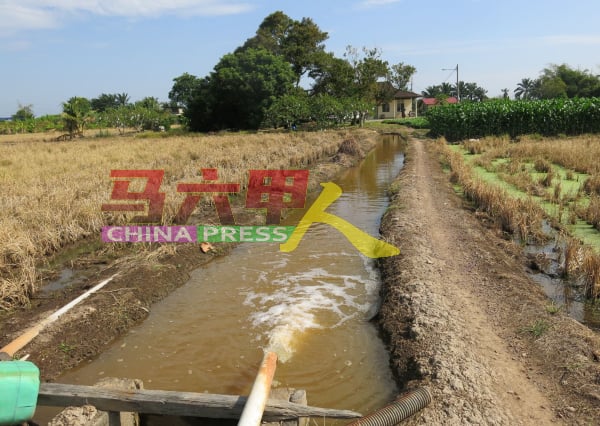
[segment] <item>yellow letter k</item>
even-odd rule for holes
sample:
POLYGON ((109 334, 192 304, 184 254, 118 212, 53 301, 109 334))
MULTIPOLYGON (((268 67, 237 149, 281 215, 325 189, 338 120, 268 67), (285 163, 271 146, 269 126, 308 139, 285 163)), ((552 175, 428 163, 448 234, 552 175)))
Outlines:
POLYGON ((400 250, 394 246, 371 236, 340 217, 324 212, 333 202, 339 198, 342 193, 342 189, 334 183, 329 182, 320 184, 324 188, 322 192, 302 218, 285 244, 280 244, 280 250, 283 252, 290 252, 295 250, 306 232, 313 222, 318 222, 327 224, 335 228, 339 231, 364 255, 371 258, 375 258, 393 256, 399 254, 400 250))

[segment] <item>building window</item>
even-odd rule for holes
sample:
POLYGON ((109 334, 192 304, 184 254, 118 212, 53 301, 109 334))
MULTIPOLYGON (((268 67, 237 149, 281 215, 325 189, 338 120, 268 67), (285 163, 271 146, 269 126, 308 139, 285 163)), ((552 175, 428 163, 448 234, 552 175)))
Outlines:
POLYGON ((396 111, 399 112, 404 112, 405 110, 405 106, 403 102, 401 101, 400 100, 397 104, 397 108, 396 111))
POLYGON ((385 113, 390 111, 390 107, 389 103, 386 103, 382 104, 382 112, 384 112, 385 113))

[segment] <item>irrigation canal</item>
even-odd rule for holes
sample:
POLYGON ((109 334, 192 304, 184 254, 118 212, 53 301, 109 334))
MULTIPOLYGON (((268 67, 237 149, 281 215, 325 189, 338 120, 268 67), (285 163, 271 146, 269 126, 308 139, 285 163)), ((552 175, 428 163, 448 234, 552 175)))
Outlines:
MULTIPOLYGON (((280 252, 278 244, 243 244, 236 247, 230 255, 217 259, 193 272, 189 282, 152 307, 149 317, 141 324, 113 343, 111 347, 95 359, 63 375, 57 382, 92 385, 103 377, 125 377, 142 379, 146 389, 155 389, 244 395, 248 393, 266 348, 277 351, 280 360, 275 376, 275 385, 307 390, 309 405, 346 409, 367 413, 391 401, 398 392, 389 367, 388 355, 375 327, 369 320, 378 310, 380 281, 373 261, 361 255, 336 229, 324 224, 313 224, 296 250, 290 253, 280 252)), ((336 181, 344 193, 328 210, 370 234, 377 237, 380 219, 388 204, 386 189, 402 168, 404 158, 399 137, 386 135, 360 165, 344 172, 336 181)))

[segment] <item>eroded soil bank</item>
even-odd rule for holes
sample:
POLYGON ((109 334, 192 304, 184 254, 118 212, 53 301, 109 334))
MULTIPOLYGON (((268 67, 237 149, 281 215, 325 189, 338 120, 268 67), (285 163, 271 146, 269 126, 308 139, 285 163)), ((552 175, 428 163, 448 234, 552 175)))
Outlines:
POLYGON ((389 346, 393 371, 406 388, 422 385, 428 386, 435 398, 432 404, 406 424, 456 425, 475 424, 497 425, 599 424, 600 414, 600 336, 563 313, 551 314, 545 309, 550 303, 539 286, 528 277, 525 270, 526 259, 519 247, 504 239, 488 220, 475 212, 454 192, 440 165, 433 141, 411 137, 403 171, 393 186, 395 193, 381 226, 384 237, 401 249, 401 255, 381 261, 383 280, 383 301, 378 320, 389 346))

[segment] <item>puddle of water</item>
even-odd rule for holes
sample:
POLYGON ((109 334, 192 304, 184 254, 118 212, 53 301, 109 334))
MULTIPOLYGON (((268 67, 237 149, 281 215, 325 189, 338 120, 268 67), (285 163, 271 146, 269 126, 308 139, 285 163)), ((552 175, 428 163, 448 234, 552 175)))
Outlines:
POLYGON ((74 279, 75 271, 69 268, 64 268, 66 269, 61 270, 60 274, 58 278, 47 283, 39 290, 39 295, 46 296, 55 291, 61 290, 75 283, 74 279))
MULTIPOLYGON (((295 251, 283 254, 274 244, 247 244, 237 246, 229 256, 217 259, 193 273, 188 283, 154 306, 147 320, 118 340, 95 360, 62 376, 60 382, 91 385, 104 376, 140 378, 146 388, 245 395, 250 389, 265 349, 277 350, 280 359, 275 376, 275 385, 307 390, 309 405, 355 410, 367 413, 386 404, 396 396, 397 389, 389 367, 389 357, 375 327, 368 321, 376 313, 379 302, 379 277, 373 261, 363 256, 335 228, 322 224, 313 224, 295 251)), ((327 211, 345 219, 371 235, 378 236, 379 220, 388 204, 386 189, 399 172, 403 163, 400 140, 387 136, 359 167, 351 168, 336 181, 345 192, 327 211)), ((287 221, 296 222, 303 212, 296 212, 287 221)))
POLYGON ((556 305, 561 307, 568 315, 591 328, 600 331, 600 306, 596 305, 585 299, 574 283, 567 279, 561 277, 562 260, 561 255, 564 251, 564 245, 558 241, 556 232, 545 222, 543 225, 543 232, 550 237, 549 242, 542 244, 530 244, 525 247, 525 253, 534 256, 541 256, 543 261, 535 263, 540 267, 541 271, 535 271, 530 274, 533 280, 542 286, 546 294, 556 305))

